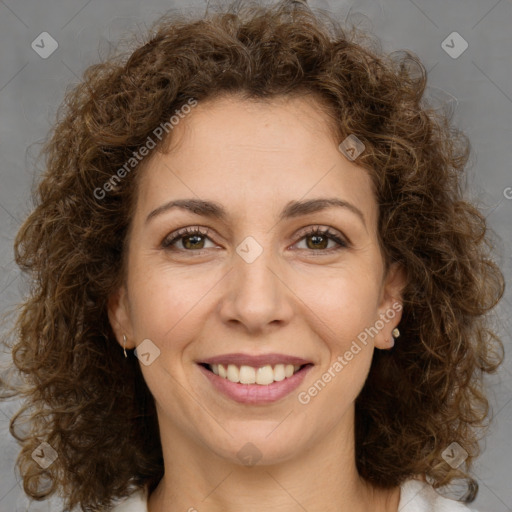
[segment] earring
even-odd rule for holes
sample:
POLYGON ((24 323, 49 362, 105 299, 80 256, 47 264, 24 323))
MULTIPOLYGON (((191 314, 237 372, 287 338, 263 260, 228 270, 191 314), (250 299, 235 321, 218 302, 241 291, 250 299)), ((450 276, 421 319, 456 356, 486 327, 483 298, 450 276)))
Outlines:
POLYGON ((398 328, 394 328, 392 332, 392 336, 390 342, 390 348, 392 348, 393 347, 395 343, 395 339, 399 337, 400 335, 398 328))
POLYGON ((125 358, 127 358, 126 345, 126 336, 127 335, 123 334, 123 349, 125 358))

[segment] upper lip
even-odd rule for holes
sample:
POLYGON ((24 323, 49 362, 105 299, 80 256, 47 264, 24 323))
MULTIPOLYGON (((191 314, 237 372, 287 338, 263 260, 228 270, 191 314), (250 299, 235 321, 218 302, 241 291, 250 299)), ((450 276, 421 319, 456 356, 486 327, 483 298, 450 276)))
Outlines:
POLYGON ((214 364, 233 364, 237 366, 243 366, 241 365, 251 366, 256 368, 268 365, 274 366, 278 364, 284 364, 301 365, 310 364, 311 362, 299 357, 276 353, 256 355, 251 355, 240 353, 232 353, 230 354, 225 354, 212 357, 199 361, 202 363, 211 365, 214 364))

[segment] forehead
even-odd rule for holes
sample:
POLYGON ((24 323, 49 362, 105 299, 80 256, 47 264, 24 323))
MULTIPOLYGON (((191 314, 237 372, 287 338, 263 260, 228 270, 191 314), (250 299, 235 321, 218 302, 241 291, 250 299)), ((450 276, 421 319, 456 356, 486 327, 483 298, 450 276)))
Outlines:
POLYGON ((339 150, 335 131, 323 105, 311 97, 282 97, 264 101, 245 100, 237 97, 225 97, 198 103, 189 114, 183 116, 171 132, 171 142, 167 153, 154 153, 143 174, 139 192, 141 201, 153 204, 181 197, 213 198, 229 207, 244 201, 248 210, 256 202, 270 204, 287 202, 292 200, 325 196, 339 196, 359 205, 370 219, 375 215, 371 182, 367 171, 345 158, 339 150))
POLYGON ((270 99, 247 99, 237 95, 227 95, 199 102, 190 114, 183 117, 171 134, 171 142, 170 151, 178 152, 181 144, 185 144, 192 135, 196 141, 200 140, 203 146, 215 150, 218 141, 224 144, 251 144, 272 150, 298 150, 306 140, 328 139, 336 144, 335 124, 328 114, 328 106, 319 97, 310 95, 277 96, 270 99))

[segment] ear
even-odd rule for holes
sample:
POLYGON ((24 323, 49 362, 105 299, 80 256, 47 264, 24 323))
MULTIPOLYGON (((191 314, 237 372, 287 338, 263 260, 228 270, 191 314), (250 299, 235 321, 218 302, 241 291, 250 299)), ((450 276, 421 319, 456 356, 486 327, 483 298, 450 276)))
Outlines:
POLYGON ((391 264, 384 279, 381 290, 381 295, 378 310, 378 318, 375 325, 383 326, 375 337, 374 342, 376 348, 383 349, 388 349, 392 348, 394 344, 392 332, 399 324, 402 316, 403 304, 402 292, 405 287, 407 279, 405 269, 398 263, 396 262, 391 264))
POLYGON ((123 284, 116 292, 109 296, 108 303, 108 314, 109 320, 118 342, 122 347, 124 344, 123 335, 126 335, 126 348, 135 348, 130 311, 126 289, 123 284))

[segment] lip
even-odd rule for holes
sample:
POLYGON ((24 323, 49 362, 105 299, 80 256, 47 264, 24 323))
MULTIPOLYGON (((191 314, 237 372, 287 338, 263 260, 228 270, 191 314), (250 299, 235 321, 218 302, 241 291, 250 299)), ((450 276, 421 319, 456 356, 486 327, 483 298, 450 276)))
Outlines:
MULTIPOLYGON (((307 373, 313 366, 313 364, 309 364, 299 370, 290 377, 283 380, 274 382, 268 385, 246 384, 234 383, 225 378, 220 377, 200 364, 197 364, 198 368, 218 392, 237 402, 242 403, 255 405, 260 404, 268 404, 279 400, 293 392, 303 381, 307 373)), ((299 360, 296 358, 290 358, 294 360, 299 360)))
POLYGON ((274 366, 278 364, 288 364, 299 365, 312 364, 312 362, 299 357, 276 353, 263 354, 257 355, 252 355, 240 353, 232 353, 212 357, 197 362, 211 365, 214 364, 233 364, 239 366, 245 365, 257 368, 267 365, 274 366))

